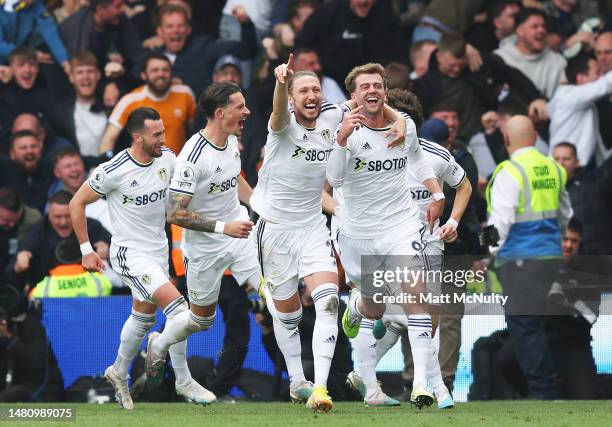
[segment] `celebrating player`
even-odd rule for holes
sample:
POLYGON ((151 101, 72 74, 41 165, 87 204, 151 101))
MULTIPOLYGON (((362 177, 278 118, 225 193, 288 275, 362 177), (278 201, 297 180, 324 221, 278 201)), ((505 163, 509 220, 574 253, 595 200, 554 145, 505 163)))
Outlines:
MULTIPOLYGON (((163 123, 158 112, 148 107, 142 107, 133 111, 129 117, 126 128, 132 139, 132 146, 98 167, 76 193, 70 204, 70 211, 75 232, 81 246, 82 264, 86 271, 101 271, 105 268, 102 259, 92 250, 86 227, 85 206, 102 197, 106 197, 111 218, 115 231, 112 237, 110 252, 112 266, 132 292, 133 299, 132 314, 126 321, 121 332, 121 341, 115 363, 106 369, 105 378, 114 386, 118 403, 125 409, 132 409, 133 405, 128 386, 128 369, 147 332, 155 323, 155 313, 159 305, 170 322, 177 314, 188 311, 187 303, 168 278, 168 243, 165 231, 165 221, 167 190, 174 168, 175 156, 170 149, 164 147, 165 131, 163 123)), ((186 360, 186 341, 182 340, 169 350, 176 377, 176 392, 187 400, 199 403, 207 403, 214 399, 214 395, 201 386, 191 377, 186 360)))
MULTIPOLYGON (((432 232, 434 224, 444 208, 444 197, 434 173, 419 144, 414 123, 410 118, 406 119, 408 130, 404 144, 390 148, 386 137, 390 127, 383 113, 386 88, 386 75, 383 67, 377 63, 354 67, 345 80, 347 89, 359 106, 345 117, 337 136, 337 142, 331 154, 327 170, 328 181, 335 188, 342 187, 344 204, 338 240, 341 260, 348 277, 357 288, 352 290, 342 324, 347 337, 353 338, 357 335, 362 318, 376 319, 382 316, 385 306, 374 301, 374 288, 362 286, 362 275, 371 278, 380 261, 386 269, 394 269, 393 259, 379 261, 381 255, 404 255, 403 266, 414 268, 421 267, 418 256, 422 245, 421 232, 432 232), (415 176, 434 196, 427 210, 428 231, 423 230, 412 198, 407 196, 409 167, 415 176), (366 261, 362 272, 362 256, 369 256, 366 261)), ((411 400, 418 405, 431 404, 434 398, 426 389, 426 372, 431 344, 432 322, 426 310, 417 300, 417 304, 401 303, 402 307, 408 316, 409 334, 415 365, 415 385, 411 400)), ((363 370, 363 380, 367 390, 366 401, 378 392, 375 375, 372 370, 363 370)), ((407 291, 417 294, 423 290, 422 282, 415 281, 407 291)), ((403 284, 396 283, 390 286, 391 295, 399 295, 403 284)), ((356 352, 356 358, 361 359, 361 355, 356 352)))
POLYGON ((255 247, 247 238, 253 226, 240 202, 248 204, 252 191, 248 184, 240 174, 241 164, 236 134, 241 133, 244 121, 250 113, 246 106, 244 97, 239 86, 231 82, 223 82, 210 85, 202 95, 199 102, 208 120, 206 127, 188 140, 178 157, 176 167, 170 186, 169 204, 167 216, 169 222, 185 228, 181 248, 185 261, 190 310, 176 317, 174 321, 168 324, 161 334, 154 333, 150 335, 147 350, 147 375, 154 378, 162 378, 165 356, 171 345, 196 332, 210 329, 216 314, 216 306, 223 274, 229 267, 239 284, 247 283, 256 290, 259 285, 260 273, 255 247))

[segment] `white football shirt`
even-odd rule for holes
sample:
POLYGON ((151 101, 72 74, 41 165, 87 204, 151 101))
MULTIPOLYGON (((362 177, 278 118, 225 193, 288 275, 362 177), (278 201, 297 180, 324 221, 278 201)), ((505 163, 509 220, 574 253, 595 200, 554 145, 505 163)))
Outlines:
POLYGON ((148 252, 164 249, 169 245, 165 231, 167 198, 169 181, 174 171, 176 158, 173 152, 167 147, 162 147, 162 157, 155 158, 148 164, 139 163, 132 157, 127 149, 120 152, 112 159, 98 166, 90 176, 88 182, 93 191, 107 199, 107 204, 114 230, 112 237, 111 244, 148 252))
MULTIPOLYGON (((456 163, 454 158, 450 152, 445 148, 435 143, 419 138, 419 144, 432 168, 441 188, 444 182, 454 188, 458 187, 462 182, 466 175, 464 170, 456 163)), ((409 191, 419 210, 419 217, 421 222, 427 223, 427 208, 432 199, 433 194, 409 171, 408 181, 409 183, 409 191)), ((429 234, 429 226, 424 234, 424 240, 429 241, 434 241, 439 240, 439 218, 435 223, 433 233, 429 234)))
POLYGON ((374 129, 364 125, 350 135, 347 141, 347 150, 336 146, 329 164, 328 177, 330 184, 336 188, 341 188, 344 199, 344 210, 340 228, 341 234, 354 239, 370 239, 398 232, 410 234, 418 232, 420 225, 417 208, 408 191, 408 168, 417 168, 428 177, 434 177, 433 171, 422 154, 423 150, 418 142, 414 123, 408 118, 406 140, 402 145, 388 149, 389 140, 383 134, 391 128, 374 129))
MULTIPOLYGON (((170 191, 193 196, 188 208, 212 220, 220 221, 247 220, 248 216, 245 209, 241 207, 238 197, 238 180, 241 170, 241 163, 237 137, 230 135, 224 148, 220 148, 214 145, 198 132, 187 141, 177 158, 175 170, 170 186, 170 191)), ((181 249, 186 258, 198 258, 210 254, 220 245, 224 245, 235 239, 223 234, 185 229, 181 245, 181 249)))
POLYGON ((284 129, 277 132, 271 130, 269 124, 267 141, 264 150, 264 161, 259 173, 258 182, 251 199, 251 207, 263 218, 274 223, 295 226, 305 226, 318 223, 322 214, 321 198, 328 159, 333 145, 332 137, 344 114, 343 107, 323 102, 315 129, 308 129, 298 123, 292 112, 289 123, 284 129))

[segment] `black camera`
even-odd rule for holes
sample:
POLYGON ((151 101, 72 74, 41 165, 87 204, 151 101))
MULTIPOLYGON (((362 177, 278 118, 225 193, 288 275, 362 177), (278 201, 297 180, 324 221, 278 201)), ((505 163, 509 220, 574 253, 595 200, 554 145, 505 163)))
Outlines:
POLYGON ((490 225, 483 228, 482 230, 478 235, 480 245, 486 247, 490 246, 497 247, 500 238, 499 233, 497 229, 494 225, 490 225))

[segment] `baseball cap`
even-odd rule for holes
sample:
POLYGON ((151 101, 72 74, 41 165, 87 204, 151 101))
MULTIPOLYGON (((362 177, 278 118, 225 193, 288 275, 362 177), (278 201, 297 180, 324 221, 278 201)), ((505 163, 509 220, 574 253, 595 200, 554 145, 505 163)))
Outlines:
POLYGON ((449 131, 448 127, 445 122, 439 119, 435 118, 431 118, 424 122, 420 130, 420 137, 433 142, 443 145, 448 141, 449 135, 449 131))
POLYGON ((236 56, 229 54, 225 54, 227 55, 224 55, 218 59, 214 66, 214 70, 212 71, 216 72, 228 65, 232 65, 235 66, 242 74, 242 71, 240 61, 236 56))

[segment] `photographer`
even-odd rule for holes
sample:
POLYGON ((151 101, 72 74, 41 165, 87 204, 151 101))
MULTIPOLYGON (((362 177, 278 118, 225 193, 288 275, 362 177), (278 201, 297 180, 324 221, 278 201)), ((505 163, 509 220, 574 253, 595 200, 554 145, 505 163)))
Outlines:
POLYGON ((530 398, 547 400, 560 398, 557 382, 558 376, 546 337, 544 323, 548 293, 559 272, 562 257, 561 234, 573 214, 566 188, 566 171, 553 160, 542 155, 534 148, 537 137, 533 124, 527 116, 516 115, 509 120, 504 131, 504 140, 510 159, 501 163, 493 174, 486 191, 489 219, 487 224, 495 226, 499 233, 499 247, 492 247, 491 251, 496 257, 496 265, 499 277, 508 300, 505 307, 506 319, 511 342, 522 370, 527 378, 530 398))
POLYGON ((64 401, 64 386, 62 376, 52 349, 41 321, 42 311, 40 304, 33 304, 29 306, 25 297, 19 295, 18 291, 14 288, 6 286, 0 289, 0 402, 64 401))

